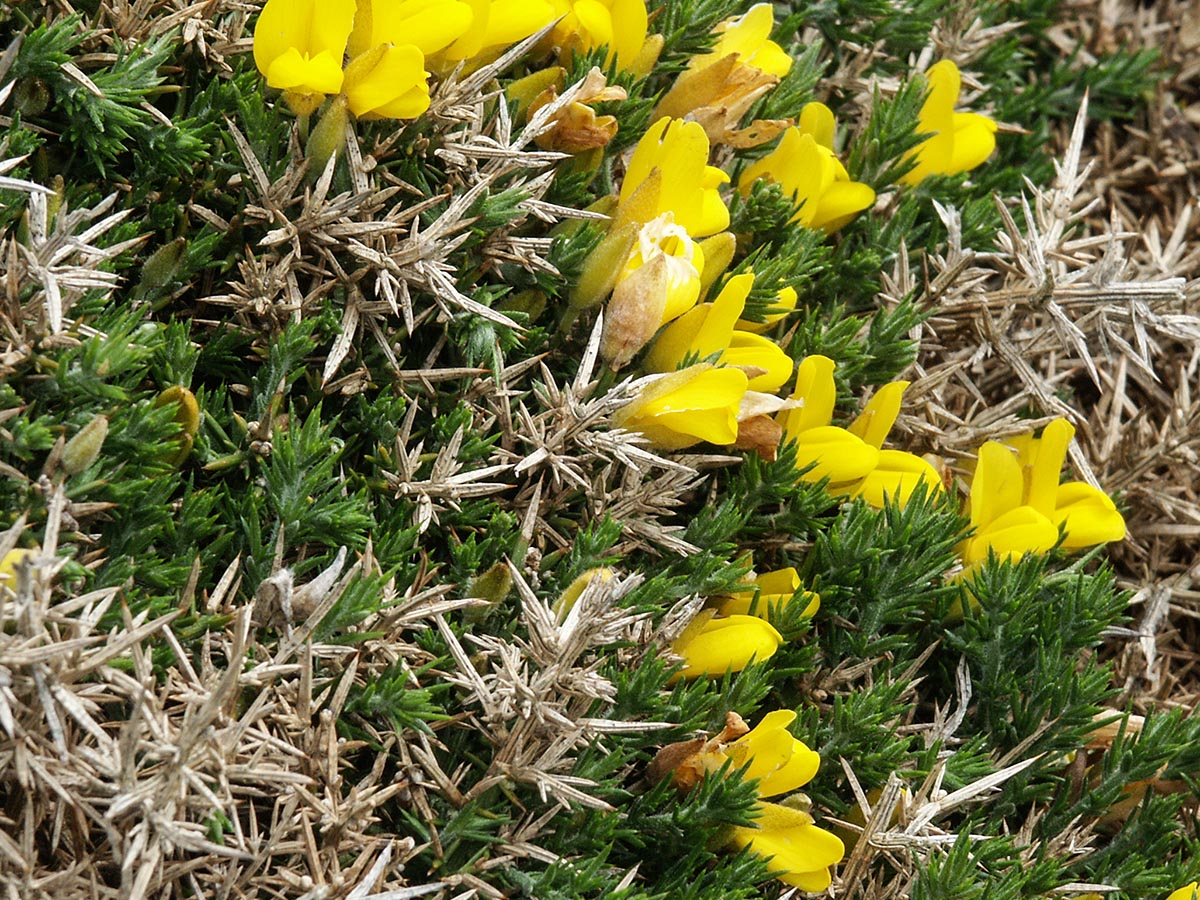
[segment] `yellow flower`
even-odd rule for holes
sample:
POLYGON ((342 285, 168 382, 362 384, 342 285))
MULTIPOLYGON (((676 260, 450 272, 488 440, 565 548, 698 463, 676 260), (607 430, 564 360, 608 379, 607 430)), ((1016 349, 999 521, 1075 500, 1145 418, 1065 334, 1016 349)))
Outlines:
POLYGON ((253 50, 256 65, 266 78, 268 85, 285 91, 285 100, 297 115, 307 115, 317 108, 327 94, 336 94, 341 90, 343 79, 342 62, 355 17, 355 0, 267 0, 255 26, 253 50))
POLYGON ((755 728, 725 747, 725 753, 736 769, 745 768, 743 779, 758 780, 758 796, 765 798, 792 792, 812 780, 820 766, 820 756, 787 730, 797 716, 792 710, 777 710, 767 714, 755 728))
POLYGON ((18 567, 37 555, 37 551, 29 549, 13 549, 0 559, 0 597, 7 591, 15 592, 18 567))
MULTIPOLYGON (((820 766, 820 756, 787 731, 797 715, 788 709, 768 713, 752 731, 736 713, 728 712, 726 725, 719 735, 707 741, 700 738, 663 747, 651 765, 651 776, 657 780, 668 775, 679 790, 690 790, 706 775, 720 771, 727 763, 742 770, 744 778, 757 780, 758 797, 770 797, 796 790, 812 779, 820 766)), ((829 867, 843 858, 845 849, 840 838, 815 826, 813 816, 795 806, 757 801, 755 808, 755 826, 730 828, 727 844, 768 858, 779 880, 807 891, 823 891, 831 882, 829 867)))
POLYGON ((1059 483, 1060 472, 1075 428, 1063 418, 1047 424, 1040 439, 1027 434, 1010 439, 1009 446, 989 441, 980 448, 969 494, 969 519, 976 533, 959 548, 964 561, 968 565, 986 560, 989 550, 1002 558, 1015 558, 1027 553, 1045 553, 1058 543, 1060 527, 1063 533, 1062 546, 1066 549, 1078 549, 1125 538, 1125 522, 1110 498, 1100 490, 1082 482, 1059 483))
POLYGON ((937 471, 925 459, 905 451, 882 448, 882 444, 898 415, 903 394, 910 382, 897 380, 878 389, 860 415, 847 430, 880 451, 876 466, 856 484, 844 486, 852 497, 860 497, 876 508, 882 509, 890 499, 905 505, 919 484, 924 484, 927 492, 939 492, 943 490, 941 479, 937 471))
POLYGON ((760 3, 743 15, 723 21, 715 29, 718 39, 713 51, 692 57, 686 70, 680 74, 671 90, 660 101, 655 114, 681 118, 686 116, 701 123, 713 142, 734 140, 736 126, 751 105, 773 87, 792 65, 792 58, 768 38, 774 24, 772 4, 760 3))
POLYGON ((723 171, 707 164, 711 145, 703 129, 698 123, 673 120, 665 117, 658 120, 639 141, 627 168, 621 189, 614 227, 629 222, 645 224, 668 212, 672 213, 674 222, 683 228, 694 238, 713 234, 729 227, 729 212, 717 188, 729 178, 723 171))
POLYGON ((460 60, 494 55, 498 50, 527 38, 554 20, 555 12, 549 0, 467 0, 473 12, 469 29, 438 55, 438 63, 454 63, 460 60))
POLYGON ((905 184, 916 185, 930 175, 953 175, 971 170, 985 161, 995 148, 996 123, 988 117, 974 113, 953 111, 961 89, 961 77, 955 62, 943 60, 930 67, 925 76, 928 86, 928 93, 919 115, 918 132, 932 135, 908 153, 908 158, 915 158, 917 165, 901 179, 905 184))
POLYGON ((612 420, 615 426, 644 434, 654 446, 669 450, 683 449, 704 441, 720 445, 732 444, 737 438, 739 406, 747 390, 748 378, 737 368, 717 368, 709 364, 700 364, 661 377, 643 389, 633 401, 615 413, 612 420))
POLYGON ((1195 881, 1172 892, 1165 900, 1195 900, 1195 898, 1200 897, 1200 883, 1195 881))
POLYGON ((719 612, 723 615, 748 614, 765 618, 769 621, 776 620, 784 608, 799 599, 806 604, 801 616, 808 617, 814 616, 820 605, 820 596, 814 592, 801 590, 801 579, 794 566, 765 573, 754 578, 751 586, 746 590, 736 592, 719 607, 719 612))
POLYGON ((785 439, 796 439, 798 447, 797 466, 802 467, 813 463, 814 467, 800 476, 803 480, 816 482, 828 477, 830 493, 860 497, 880 509, 890 498, 906 504, 918 484, 925 483, 927 490, 941 490, 941 479, 931 465, 919 457, 903 451, 882 449, 882 444, 898 413, 902 395, 909 382, 891 382, 877 390, 860 415, 847 429, 830 424, 836 397, 832 360, 822 356, 809 356, 799 366, 793 399, 803 401, 803 407, 782 412, 778 421, 783 425, 785 439))
POLYGON ((608 63, 616 63, 618 68, 644 74, 651 68, 662 45, 662 37, 656 36, 648 37, 648 16, 645 0, 550 0, 554 10, 554 17, 559 19, 550 34, 550 41, 561 53, 586 52, 602 46, 609 47, 608 63))
POLYGON ((714 610, 703 610, 672 644, 672 651, 684 659, 685 666, 675 677, 689 679, 704 675, 719 677, 729 672, 740 672, 753 662, 761 662, 771 657, 783 642, 783 638, 776 629, 759 617, 738 615, 717 618, 714 610))
POLYGON ((824 891, 832 881, 829 867, 844 858, 845 846, 838 837, 816 826, 810 814, 784 805, 761 802, 755 808, 759 814, 754 827, 735 827, 731 830, 730 843, 739 848, 747 848, 757 855, 768 858, 779 879, 786 884, 810 892, 824 891))
POLYGON ((860 480, 878 464, 879 449, 848 430, 830 424, 836 398, 836 389, 833 377, 834 362, 825 356, 814 355, 805 358, 798 367, 796 385, 791 399, 802 401, 802 406, 781 412, 777 420, 783 427, 784 439, 797 441, 797 468, 812 467, 800 475, 801 480, 816 482, 827 478, 833 483, 845 483, 860 480))
POLYGON ((357 118, 413 118, 424 112, 429 106, 429 92, 423 54, 415 44, 380 44, 354 58, 346 68, 343 90, 349 109, 357 118))
MULTIPOLYGON (((620 270, 606 314, 600 350, 602 357, 617 369, 628 363, 662 326, 694 306, 699 295, 704 264, 703 252, 682 227, 675 224, 672 213, 666 212, 639 229, 629 254, 620 270)), ((614 239, 620 241, 620 235, 634 227, 632 223, 614 233, 614 239)))
POLYGON ((655 341, 647 357, 646 366, 651 371, 672 371, 690 354, 702 359, 719 353, 718 362, 742 368, 750 375, 749 390, 774 393, 792 374, 793 360, 774 343, 757 335, 735 332, 735 325, 744 308, 746 299, 754 280, 752 272, 731 277, 714 302, 693 308, 668 325, 655 341))
POLYGON ((787 129, 776 149, 747 168, 739 178, 738 187, 743 194, 748 194, 754 182, 762 178, 778 183, 785 194, 792 197, 798 208, 791 220, 807 227, 833 233, 847 223, 859 212, 874 204, 875 193, 868 185, 853 181, 833 151, 834 117, 829 108, 819 103, 809 103, 802 110, 800 124, 787 129))

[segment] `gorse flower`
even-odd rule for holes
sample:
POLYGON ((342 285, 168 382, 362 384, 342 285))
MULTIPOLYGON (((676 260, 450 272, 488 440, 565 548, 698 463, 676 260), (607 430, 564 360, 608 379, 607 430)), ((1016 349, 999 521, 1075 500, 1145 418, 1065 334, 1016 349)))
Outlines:
POLYGON ((800 591, 802 582, 798 572, 793 566, 756 576, 746 590, 734 592, 717 610, 723 615, 755 615, 770 621, 777 620, 784 609, 797 601, 805 604, 801 616, 812 617, 820 607, 820 596, 812 591, 800 591))
POLYGON ((799 125, 786 129, 777 148, 747 168, 738 179, 738 188, 746 195, 755 181, 763 178, 779 184, 785 195, 792 197, 797 209, 792 221, 807 227, 833 233, 846 224, 859 212, 870 207, 875 202, 875 191, 867 185, 853 181, 833 150, 835 122, 833 114, 823 103, 808 103, 802 111, 799 125))
POLYGON ((286 102, 298 116, 314 112, 327 94, 336 94, 341 90, 343 81, 343 58, 354 22, 356 8, 354 0, 268 0, 255 26, 253 49, 256 65, 266 78, 268 86, 283 90, 286 102))
POLYGON ((833 361, 823 356, 808 356, 798 367, 796 387, 792 395, 802 406, 781 413, 778 420, 783 427, 785 440, 797 440, 797 467, 812 466, 799 476, 805 481, 818 481, 828 477, 830 493, 860 497, 880 509, 890 498, 902 504, 907 502, 918 484, 924 484, 927 490, 941 490, 941 478, 928 462, 904 451, 882 449, 882 444, 898 413, 902 396, 909 382, 893 382, 878 389, 857 419, 847 428, 830 425, 836 398, 833 361))
POLYGON ((712 51, 692 57, 686 70, 679 75, 674 85, 659 103, 655 114, 681 118, 685 116, 702 124, 710 139, 715 142, 737 140, 735 128, 749 108, 789 71, 793 62, 790 56, 769 38, 774 22, 772 5, 765 3, 755 5, 744 15, 721 22, 715 30, 717 42, 712 51))
POLYGON ((1172 892, 1165 900, 1196 900, 1200 895, 1200 883, 1195 881, 1172 892))
POLYGON ((900 179, 906 184, 916 185, 930 175, 954 175, 973 169, 985 161, 995 148, 996 123, 988 117, 974 113, 953 111, 961 89, 961 76, 955 62, 943 59, 929 68, 925 75, 928 86, 928 93, 919 115, 918 132, 931 135, 909 152, 908 157, 916 160, 917 165, 900 179))
POLYGON ((783 643, 783 638, 776 629, 763 619, 755 616, 737 615, 717 617, 716 610, 702 610, 672 645, 672 650, 684 660, 685 666, 675 677, 689 679, 704 675, 718 677, 730 672, 740 672, 753 662, 761 662, 771 657, 783 643))
POLYGON ((845 857, 845 845, 837 836, 816 826, 812 814, 784 805, 759 801, 755 808, 758 816, 753 827, 738 826, 731 829, 730 844, 739 848, 746 848, 757 855, 768 859, 778 878, 786 884, 810 892, 824 891, 832 882, 830 867, 845 857))
MULTIPOLYGON (((754 729, 749 729, 739 715, 729 711, 723 731, 709 740, 697 739, 666 746, 659 752, 651 766, 651 777, 670 777, 677 790, 692 790, 706 775, 711 776, 728 767, 742 770, 742 778, 756 781, 758 796, 765 799, 794 791, 814 778, 820 764, 820 756, 787 730, 797 716, 791 710, 778 710, 768 713, 754 729)), ((838 836, 817 827, 811 814, 795 807, 758 800, 754 807, 755 825, 730 828, 726 844, 768 858, 778 879, 807 891, 823 891, 831 882, 830 867, 844 858, 845 848, 838 836)), ((802 795, 797 798, 802 804, 808 801, 802 795)))
POLYGON ((708 165, 709 141, 700 125, 662 118, 640 140, 630 160, 619 195, 610 233, 584 264, 579 283, 594 285, 585 291, 587 299, 572 299, 576 305, 589 304, 594 296, 609 289, 603 275, 614 272, 614 257, 624 256, 615 268, 614 294, 607 311, 601 353, 616 369, 624 365, 650 340, 658 328, 690 309, 700 296, 705 256, 694 239, 723 230, 729 223, 729 213, 717 187, 728 179, 722 170, 708 165))
POLYGON ((609 63, 614 63, 620 68, 644 75, 652 67, 662 46, 662 36, 648 34, 648 14, 644 0, 550 0, 553 7, 553 17, 559 19, 550 34, 550 40, 560 53, 585 52, 603 46, 609 47, 609 63))
POLYGON ((753 274, 745 273, 730 278, 714 302, 694 307, 669 324, 656 339, 646 358, 646 367, 652 371, 672 371, 689 356, 703 359, 717 354, 719 363, 742 368, 750 376, 749 390, 773 392, 783 385, 792 374, 793 361, 778 345, 755 334, 735 331, 735 326, 744 309, 745 302, 754 280, 753 274))
POLYGON ((1100 490, 1082 482, 1059 483, 1060 474, 1075 428, 1063 418, 1047 424, 1040 439, 1028 434, 1009 439, 1008 445, 989 441, 980 448, 968 500, 970 523, 976 532, 959 548, 962 559, 969 565, 983 561, 992 553, 1002 558, 1015 558, 1027 553, 1045 553, 1055 546, 1062 530, 1062 547, 1074 550, 1124 538, 1126 524, 1110 498, 1100 490))
POLYGON ((748 378, 741 370, 703 363, 665 375, 646 386, 635 399, 613 415, 613 422, 615 426, 642 433, 656 447, 671 450, 683 449, 704 441, 722 445, 732 444, 738 437, 738 414, 740 405, 747 392, 748 378))

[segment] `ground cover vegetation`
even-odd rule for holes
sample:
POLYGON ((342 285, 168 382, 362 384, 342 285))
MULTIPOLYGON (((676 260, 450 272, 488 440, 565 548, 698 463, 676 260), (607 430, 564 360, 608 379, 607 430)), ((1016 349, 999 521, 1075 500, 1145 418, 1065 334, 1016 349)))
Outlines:
POLYGON ((1200 873, 1195 822, 1200 725, 1194 717, 1200 484, 1195 195, 1199 22, 1185 5, 1031 1, 749 3, 744 0, 137 0, 33 0, 0 9, 0 877, 8 897, 741 898, 810 892, 862 898, 1190 898, 1200 873))

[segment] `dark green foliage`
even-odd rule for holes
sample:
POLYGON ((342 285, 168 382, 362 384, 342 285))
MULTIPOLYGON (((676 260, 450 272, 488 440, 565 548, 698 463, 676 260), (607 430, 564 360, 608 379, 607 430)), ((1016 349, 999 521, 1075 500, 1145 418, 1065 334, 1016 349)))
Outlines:
MULTIPOLYGON (((419 261, 443 272, 463 295, 514 320, 516 329, 460 310, 412 278, 415 328, 384 306, 376 272, 336 240, 265 246, 266 232, 298 219, 312 176, 288 199, 283 184, 303 157, 302 128, 242 51, 211 67, 169 30, 146 42, 118 43, 94 2, 79 15, 40 22, 32 4, 0 14, 25 32, 8 74, 0 159, 31 154, 11 175, 60 186, 67 209, 84 209, 117 191, 113 209, 133 214, 94 243, 145 240, 98 267, 122 279, 111 295, 95 289, 76 301, 65 338, 24 343, 14 323, 12 369, 0 385, 0 526, 28 516, 32 541, 46 521, 49 488, 59 484, 79 518, 60 534, 61 590, 123 587, 104 624, 180 610, 173 633, 192 662, 202 662, 235 617, 203 607, 205 594, 228 569, 242 579, 225 600, 231 610, 252 602, 260 583, 286 567, 301 586, 335 563, 365 561, 312 636, 346 655, 317 665, 313 694, 328 705, 352 659, 375 674, 352 685, 337 723, 339 777, 353 786, 379 768, 406 789, 371 813, 370 834, 414 837, 404 878, 477 877, 514 897, 700 900, 776 896, 769 862, 725 847, 728 826, 752 822, 756 790, 728 768, 684 794, 645 775, 661 745, 719 731, 732 711, 754 724, 773 708, 798 711, 792 732, 824 757, 808 793, 820 824, 857 807, 840 759, 868 792, 898 774, 913 792, 930 776, 953 792, 1020 760, 1034 764, 935 823, 957 841, 921 855, 912 900, 1045 898, 1069 882, 1113 883, 1124 897, 1158 897, 1198 875, 1191 809, 1200 762, 1200 724, 1184 715, 1155 712, 1105 750, 1085 749, 1099 713, 1121 702, 1099 649, 1128 603, 1111 572, 1089 557, 991 561, 961 580, 955 568, 966 525, 955 497, 920 492, 903 508, 874 509, 797 478, 795 443, 780 446, 777 459, 702 445, 674 455, 704 472, 657 520, 695 551, 659 546, 613 512, 615 501, 649 480, 608 449, 566 443, 546 451, 577 464, 585 485, 559 486, 554 468, 514 471, 538 444, 500 410, 542 412, 549 387, 572 385, 596 310, 560 334, 566 298, 604 229, 603 221, 545 223, 528 214, 532 179, 508 175, 479 192, 445 252, 419 261), (527 650, 531 637, 516 590, 423 620, 421 605, 459 601, 510 565, 550 604, 582 573, 600 566, 643 577, 619 602, 644 621, 582 661, 616 692, 586 715, 647 726, 578 744, 554 774, 576 778, 611 811, 570 806, 534 840, 560 862, 515 855, 509 841, 556 802, 506 773, 466 800, 425 782, 430 815, 416 804, 399 743, 426 739, 440 766, 465 789, 492 775, 498 741, 534 713, 490 721, 446 639, 453 634, 480 678, 495 680, 482 638, 527 650), (822 602, 811 618, 800 595, 773 619, 785 642, 771 659, 718 678, 683 681, 665 643, 639 643, 680 602, 718 603, 756 574, 794 565, 822 602), (66 477, 54 449, 100 415, 110 423, 103 449, 86 469, 66 477), (1063 832, 1104 818, 1132 792, 1142 805, 1098 829, 1090 854, 1064 859, 1052 843, 1063 832), (320 383, 347 306, 359 295, 370 307, 333 384, 320 383), (193 449, 181 460, 176 406, 155 403, 170 386, 192 390, 201 415, 193 449), (499 489, 460 496, 436 482, 443 452, 459 474, 495 465, 499 489), (546 267, 531 269, 491 251, 506 237, 546 239, 546 267), (263 192, 233 133, 237 128, 272 188, 263 192), (927 723, 961 712, 957 731, 930 738, 927 723), (529 490, 538 478, 545 498, 528 536, 529 490), (298 309, 281 285, 290 276, 305 301, 298 309), (101 90, 99 97, 63 67, 70 62, 101 90), (1177 793, 1156 793, 1154 780, 1185 784, 1177 793), (472 369, 431 380, 437 367, 472 369)), ((969 69, 986 89, 969 106, 1029 132, 1002 131, 994 158, 974 172, 902 186, 926 85, 910 69, 951 9, 936 0, 778 2, 776 38, 793 52, 794 67, 746 118, 788 118, 817 98, 838 113, 837 156, 880 200, 834 235, 790 225, 796 205, 776 184, 727 189, 737 253, 706 299, 737 273, 756 275, 743 317, 761 322, 785 286, 798 292, 798 308, 768 332, 797 361, 819 352, 837 361, 837 424, 848 424, 868 392, 901 375, 917 356, 912 333, 934 310, 914 296, 884 297, 882 279, 907 252, 920 294, 923 253, 944 251, 947 231, 933 201, 958 211, 964 244, 986 252, 1001 224, 995 196, 1007 202, 1051 176, 1051 137, 1073 118, 1086 88, 1093 118, 1128 117, 1159 79, 1151 53, 1119 50, 1088 65, 1062 58, 1043 33, 1061 18, 1052 0, 982 4, 981 24, 1030 23, 981 46, 969 69), (852 45, 876 48, 865 91, 827 84, 852 45), (806 47, 793 43, 809 27, 821 37, 806 47)), ((579 210, 620 189, 626 158, 678 73, 713 44, 712 26, 751 5, 733 0, 664 0, 650 26, 666 40, 660 64, 645 78, 612 68, 603 47, 565 61, 568 85, 599 65, 630 97, 596 107, 620 120, 618 137, 601 153, 560 162, 543 201, 579 210)), ((468 124, 444 108, 414 121, 354 123, 370 177, 394 190, 384 212, 439 198, 403 229, 419 236, 462 194, 464 177, 439 151, 468 124)), ((24 195, 0 194, 0 238, 25 242, 24 195)), ((713 155, 733 179, 774 145, 713 155)), ((252 666, 285 632, 273 623, 255 630, 252 666)), ((246 827, 215 812, 201 824, 212 841, 246 827)), ((593 400, 628 375, 596 366, 593 400)), ((165 643, 151 653, 155 677, 179 662, 165 643)), ((329 196, 351 192, 350 168, 341 160, 329 196)), ((553 62, 546 56, 514 64, 514 76, 553 62)))

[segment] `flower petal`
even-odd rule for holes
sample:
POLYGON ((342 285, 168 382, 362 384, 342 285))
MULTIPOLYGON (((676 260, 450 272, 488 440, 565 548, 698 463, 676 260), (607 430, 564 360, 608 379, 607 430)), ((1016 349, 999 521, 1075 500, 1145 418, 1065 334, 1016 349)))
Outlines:
POLYGON ((1064 529, 1063 547, 1067 549, 1079 549, 1107 542, 1123 540, 1126 534, 1126 523, 1109 496, 1099 489, 1082 482, 1069 482, 1057 487, 1054 515, 1054 521, 1064 529))
POLYGON ((996 442, 989 441, 982 445, 978 452, 978 458, 969 493, 969 511, 971 524, 980 530, 987 527, 1002 514, 1021 505, 1024 491, 1024 483, 1020 466, 1014 453, 1006 447, 996 442))
POLYGON ((719 677, 730 671, 739 672, 753 662, 761 662, 771 657, 783 642, 782 636, 766 621, 756 617, 736 616, 709 619, 698 633, 689 635, 687 631, 672 646, 673 651, 682 657, 686 664, 679 677, 692 678, 704 675, 719 677))
POLYGON ((750 379, 749 390, 769 393, 773 393, 780 389, 791 377, 794 366, 793 359, 774 342, 762 336, 741 331, 733 331, 728 348, 721 356, 720 361, 727 365, 761 370, 761 374, 755 375, 750 379))
POLYGON ((1030 506, 1021 505, 1004 513, 982 529, 968 541, 963 556, 964 562, 968 564, 987 560, 990 551, 1000 558, 1016 559, 1027 553, 1046 553, 1055 546, 1059 537, 1058 528, 1052 521, 1030 506))
POLYGON ((896 381, 884 385, 877 390, 861 413, 849 427, 849 431, 877 449, 881 447, 899 412, 904 392, 911 382, 905 381, 896 381))
POLYGON ((779 420, 785 431, 785 437, 791 439, 812 428, 829 425, 836 400, 836 389, 833 374, 835 364, 830 358, 820 355, 812 355, 805 358, 797 368, 797 380, 791 399, 804 401, 802 407, 784 412, 779 420))
POLYGON ((796 466, 798 470, 813 466, 799 475, 803 481, 814 482, 827 478, 833 483, 855 481, 864 477, 878 465, 879 451, 844 429, 836 426, 822 426, 804 431, 798 436, 796 466))
POLYGON ((924 484, 928 493, 943 491, 941 479, 936 470, 924 459, 914 454, 903 451, 886 449, 880 451, 878 465, 851 492, 852 497, 860 497, 876 508, 883 509, 889 500, 905 506, 919 484, 924 484))
MULTIPOLYGON (((407 96, 415 87, 425 98, 425 107, 429 104, 423 53, 413 44, 386 46, 376 63, 364 71, 358 71, 354 60, 347 68, 344 89, 351 110, 357 117, 378 111, 407 96)), ((369 58, 375 54, 373 50, 359 59, 369 58)))

